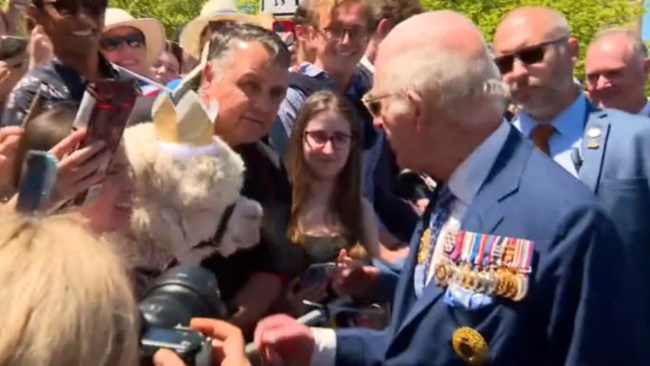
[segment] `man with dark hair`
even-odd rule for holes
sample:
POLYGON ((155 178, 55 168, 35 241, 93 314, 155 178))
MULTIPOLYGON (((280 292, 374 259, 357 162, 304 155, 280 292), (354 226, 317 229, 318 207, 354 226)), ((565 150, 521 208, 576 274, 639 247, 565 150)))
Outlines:
POLYGON ((33 0, 28 9, 28 16, 38 25, 42 26, 53 45, 55 60, 30 70, 16 86, 8 98, 1 125, 20 125, 37 92, 45 105, 66 101, 76 103, 80 103, 88 83, 103 79, 128 79, 132 77, 117 71, 100 53, 100 40, 104 26, 104 15, 107 5, 107 0, 33 0))
POLYGON ((286 173, 279 157, 263 142, 275 120, 279 106, 285 96, 290 56, 288 49, 279 37, 267 29, 246 23, 222 22, 211 38, 206 60, 189 74, 174 94, 177 98, 189 89, 195 90, 208 106, 218 102, 219 112, 214 123, 214 133, 240 154, 246 166, 242 195, 260 203, 264 211, 260 244, 252 249, 239 252, 227 258, 216 255, 203 262, 204 266, 214 272, 218 278, 222 297, 234 311, 231 321, 242 328, 245 333, 252 331, 257 321, 269 311, 271 305, 281 292, 288 273, 293 273, 288 255, 290 248, 286 236, 286 228, 290 207, 291 193, 286 173))

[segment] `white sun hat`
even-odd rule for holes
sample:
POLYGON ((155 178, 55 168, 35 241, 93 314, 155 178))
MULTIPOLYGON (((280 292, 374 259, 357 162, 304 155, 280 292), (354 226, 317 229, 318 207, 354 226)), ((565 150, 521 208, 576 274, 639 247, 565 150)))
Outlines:
POLYGON ((157 19, 151 18, 135 18, 125 10, 117 8, 107 8, 105 15, 105 24, 103 33, 119 27, 131 27, 137 29, 144 34, 147 56, 147 60, 150 65, 154 65, 158 60, 165 47, 166 37, 163 25, 157 19))

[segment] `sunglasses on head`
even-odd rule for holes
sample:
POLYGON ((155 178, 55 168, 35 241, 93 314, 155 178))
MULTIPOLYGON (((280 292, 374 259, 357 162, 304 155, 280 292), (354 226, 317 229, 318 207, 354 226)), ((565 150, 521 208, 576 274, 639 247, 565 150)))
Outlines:
POLYGON ((515 59, 517 59, 526 65, 532 65, 540 62, 544 59, 548 46, 561 43, 566 41, 568 37, 562 37, 557 39, 556 39, 525 48, 514 53, 497 57, 494 60, 502 75, 511 72, 513 68, 515 59))
POLYGON ((139 32, 136 32, 123 36, 103 37, 100 42, 101 48, 107 51, 111 51, 116 50, 120 48, 125 44, 132 48, 137 48, 142 47, 145 43, 145 38, 143 34, 139 32))
POLYGON ((94 17, 98 17, 105 13, 108 4, 107 0, 56 0, 54 1, 43 1, 43 6, 48 5, 55 9, 61 16, 70 17, 78 15, 82 10, 87 14, 94 17))

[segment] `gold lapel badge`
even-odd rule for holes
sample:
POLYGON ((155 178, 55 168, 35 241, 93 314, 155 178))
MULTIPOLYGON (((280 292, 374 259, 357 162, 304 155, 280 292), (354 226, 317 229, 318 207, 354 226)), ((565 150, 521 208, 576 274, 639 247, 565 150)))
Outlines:
POLYGON ((452 346, 457 355, 467 364, 471 366, 478 366, 484 364, 487 359, 488 353, 488 347, 487 343, 481 334, 472 328, 466 327, 461 327, 454 331, 452 338, 452 346))

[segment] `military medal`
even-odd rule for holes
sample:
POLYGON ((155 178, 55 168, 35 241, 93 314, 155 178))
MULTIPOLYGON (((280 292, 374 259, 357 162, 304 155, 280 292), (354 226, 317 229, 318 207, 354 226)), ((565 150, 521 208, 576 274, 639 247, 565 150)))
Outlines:
POLYGON ((431 245, 430 241, 431 237, 430 229, 428 227, 422 234, 419 245, 419 250, 417 256, 417 264, 419 265, 423 264, 426 259, 429 248, 430 244, 431 245))
POLYGON ((528 289, 528 279, 526 275, 518 275, 517 278, 517 292, 515 296, 513 298, 514 301, 520 301, 526 296, 528 289))
POLYGON ((488 353, 488 347, 487 343, 481 334, 472 328, 466 327, 461 327, 454 331, 452 338, 452 346, 456 354, 467 364, 471 366, 478 366, 484 364, 487 359, 488 353))
POLYGON ((446 259, 442 259, 436 266, 434 272, 434 276, 437 286, 445 286, 447 285, 452 274, 451 269, 451 265, 446 259))

